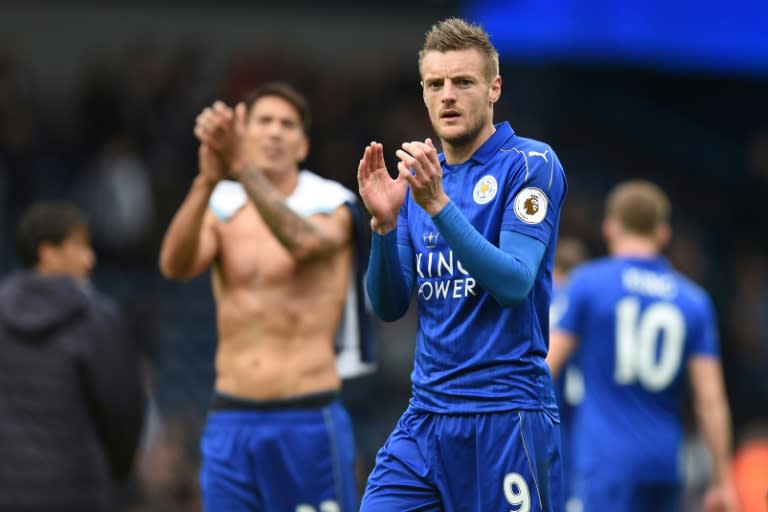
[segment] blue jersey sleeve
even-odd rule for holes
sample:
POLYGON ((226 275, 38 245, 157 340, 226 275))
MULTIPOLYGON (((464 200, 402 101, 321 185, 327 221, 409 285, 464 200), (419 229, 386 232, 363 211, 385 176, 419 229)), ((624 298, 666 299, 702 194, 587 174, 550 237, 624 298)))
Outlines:
POLYGON ((537 239, 547 246, 551 243, 559 218, 559 213, 565 198, 567 186, 563 169, 556 155, 548 145, 542 144, 537 150, 529 149, 520 151, 523 168, 516 173, 515 178, 506 184, 505 196, 506 200, 502 230, 518 232, 537 239))
POLYGON ((716 357, 720 356, 718 327, 717 323, 715 310, 709 297, 703 296, 695 323, 690 326, 689 341, 689 356, 696 355, 702 355, 716 357))
POLYGON ((398 229, 385 235, 373 233, 372 238, 370 259, 366 279, 367 292, 374 311, 379 317, 386 321, 394 321, 404 315, 409 306, 413 287, 414 275, 411 251, 408 247, 398 244, 396 240, 398 229))
POLYGON ((403 316, 409 307, 415 279, 414 260, 413 251, 408 228, 408 191, 404 202, 400 209, 396 229, 386 235, 372 234, 370 258, 365 278, 366 290, 374 312, 382 319, 386 321, 393 321, 403 316))
POLYGON ((436 226, 469 271, 488 292, 503 306, 511 307, 522 301, 531 289, 546 247, 537 240, 518 233, 503 231, 501 234, 500 247, 496 247, 481 235, 461 213, 453 202, 449 202, 433 219, 436 226))

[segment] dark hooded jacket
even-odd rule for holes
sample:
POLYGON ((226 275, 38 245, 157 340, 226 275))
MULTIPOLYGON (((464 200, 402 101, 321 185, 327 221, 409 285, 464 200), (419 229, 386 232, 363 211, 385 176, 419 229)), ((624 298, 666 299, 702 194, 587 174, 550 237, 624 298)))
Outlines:
POLYGON ((144 411, 144 401, 135 346, 128 338, 113 306, 70 278, 43 277, 31 272, 18 272, 0 281, 0 512, 49 511, 111 511, 112 483, 129 475, 141 431, 144 411))

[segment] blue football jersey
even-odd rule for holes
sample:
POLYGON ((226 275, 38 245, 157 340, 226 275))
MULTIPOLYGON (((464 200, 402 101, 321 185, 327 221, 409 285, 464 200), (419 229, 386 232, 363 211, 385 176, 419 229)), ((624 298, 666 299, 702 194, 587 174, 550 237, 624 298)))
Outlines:
POLYGON ((579 342, 579 361, 587 391, 575 417, 571 435, 575 469, 582 477, 591 479, 606 475, 643 482, 678 481, 681 476, 679 454, 682 440, 681 403, 688 359, 694 355, 718 357, 718 338, 714 309, 707 293, 674 270, 664 258, 643 259, 618 257, 599 259, 581 266, 571 274, 567 294, 567 307, 557 327, 575 335, 579 342))
POLYGON ((550 376, 544 361, 547 352, 553 259, 561 206, 566 195, 566 182, 562 166, 549 146, 541 142, 516 136, 508 123, 497 124, 495 133, 463 164, 448 165, 441 153, 444 190, 473 226, 494 245, 499 246, 501 231, 506 230, 528 235, 542 242, 547 247, 532 289, 521 303, 513 307, 503 307, 475 281, 445 242, 428 214, 415 203, 409 192, 400 213, 397 232, 398 243, 406 246, 413 253, 419 314, 415 360, 412 375, 412 405, 429 411, 443 413, 488 412, 518 409, 556 409, 550 376))

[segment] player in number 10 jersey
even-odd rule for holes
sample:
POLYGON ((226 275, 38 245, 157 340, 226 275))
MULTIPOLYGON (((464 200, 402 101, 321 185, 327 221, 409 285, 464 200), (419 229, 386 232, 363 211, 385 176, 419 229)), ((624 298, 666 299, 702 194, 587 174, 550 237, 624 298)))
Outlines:
POLYGON ((680 402, 686 376, 690 377, 698 422, 713 459, 713 481, 704 503, 711 510, 730 510, 734 503, 728 473, 730 450, 730 424, 720 365, 716 320, 711 300, 705 291, 675 271, 659 252, 669 238, 669 203, 663 191, 649 182, 631 181, 619 185, 608 198, 603 229, 611 256, 582 265, 571 274, 567 291, 567 308, 552 334, 548 362, 555 376, 578 343, 586 394, 573 418, 572 447, 575 492, 586 510, 609 510, 618 512, 681 511, 682 464, 680 459, 683 431, 680 402))

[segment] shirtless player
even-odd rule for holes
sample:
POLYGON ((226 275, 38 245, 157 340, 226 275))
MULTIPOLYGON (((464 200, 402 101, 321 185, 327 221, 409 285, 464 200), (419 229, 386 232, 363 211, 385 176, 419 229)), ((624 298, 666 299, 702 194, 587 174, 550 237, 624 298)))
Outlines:
POLYGON ((305 98, 285 83, 270 83, 255 90, 234 111, 219 101, 199 114, 194 132, 199 140, 199 173, 165 235, 160 256, 160 270, 169 279, 188 280, 211 268, 217 315, 218 339, 215 392, 201 447, 204 462, 200 474, 204 505, 207 511, 230 510, 320 512, 351 511, 355 505, 353 464, 354 446, 350 421, 337 396, 341 382, 336 370, 334 342, 341 323, 354 263, 355 195, 340 185, 298 168, 308 153, 309 110, 305 98))

